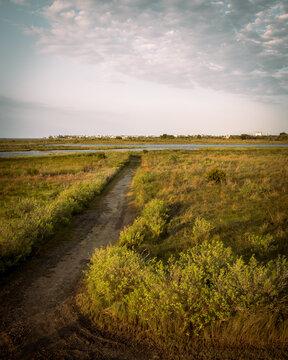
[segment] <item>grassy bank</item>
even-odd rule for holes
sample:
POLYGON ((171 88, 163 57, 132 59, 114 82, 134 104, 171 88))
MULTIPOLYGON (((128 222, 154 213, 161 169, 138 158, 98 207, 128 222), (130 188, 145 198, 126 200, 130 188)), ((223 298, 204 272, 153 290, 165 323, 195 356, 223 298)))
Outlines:
POLYGON ((82 302, 83 309, 104 329, 146 340, 162 348, 172 356, 197 359, 284 359, 287 354, 288 334, 288 270, 287 261, 288 213, 288 170, 287 161, 288 149, 261 149, 203 150, 196 151, 167 151, 146 153, 134 180, 134 193, 139 215, 131 226, 123 230, 117 245, 95 251, 86 279, 86 298, 82 302))
POLYGON ((10 145, 27 147, 36 146, 42 146, 46 144, 51 144, 55 146, 58 146, 62 144, 87 144, 87 146, 100 145, 113 145, 117 144, 121 145, 138 144, 256 144, 288 144, 288 135, 284 133, 285 135, 254 136, 245 135, 237 136, 232 136, 228 138, 221 136, 217 137, 205 136, 180 136, 166 135, 164 134, 160 136, 139 136, 135 137, 131 136, 125 137, 118 136, 113 138, 103 136, 101 137, 77 138, 57 138, 47 139, 43 138, 35 139, 0 139, 0 146, 12 146, 10 145))
POLYGON ((129 153, 102 152, 100 153, 47 156, 24 158, 0 158, 0 194, 0 273, 4 272, 10 267, 15 265, 31 254, 33 248, 49 238, 55 231, 59 225, 69 222, 73 214, 81 211, 94 196, 100 193, 105 185, 124 165, 129 159, 129 153))
POLYGON ((48 144, 36 144, 30 143, 32 144, 0 144, 0 152, 21 151, 43 151, 48 152, 52 150, 99 150, 103 151, 107 150, 126 149, 134 149, 134 147, 124 146, 118 147, 120 146, 95 146, 87 144, 87 146, 77 146, 77 144, 73 145, 74 146, 68 144, 64 146, 52 144, 48 146, 46 145, 48 144))

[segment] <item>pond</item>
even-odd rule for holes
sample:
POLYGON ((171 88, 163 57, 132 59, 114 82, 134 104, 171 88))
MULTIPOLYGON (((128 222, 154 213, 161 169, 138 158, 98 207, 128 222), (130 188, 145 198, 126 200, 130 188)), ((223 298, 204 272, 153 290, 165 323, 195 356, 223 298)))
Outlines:
MULTIPOLYGON (((105 151, 132 151, 155 150, 165 150, 169 149, 180 150, 178 149, 187 150, 194 150, 202 148, 245 148, 254 147, 258 148, 265 147, 288 147, 288 144, 124 144, 126 145, 112 144, 107 145, 101 144, 57 144, 59 146, 73 146, 77 147, 82 146, 90 147, 88 146, 107 147, 118 147, 118 149, 114 149, 109 150, 105 149, 105 151), (121 147, 128 147, 126 146, 132 147, 129 149, 125 148, 121 150, 121 147)), ((83 150, 79 149, 59 150, 48 150, 46 151, 14 151, 0 152, 0 157, 19 156, 33 156, 46 155, 58 153, 74 153, 95 152, 104 151, 102 150, 83 150)), ((56 144, 45 144, 44 146, 56 146, 56 144)))

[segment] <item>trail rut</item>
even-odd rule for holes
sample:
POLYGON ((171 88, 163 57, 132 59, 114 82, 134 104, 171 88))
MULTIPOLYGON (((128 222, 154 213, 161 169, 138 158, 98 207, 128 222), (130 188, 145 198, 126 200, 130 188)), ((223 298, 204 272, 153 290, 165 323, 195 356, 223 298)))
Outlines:
POLYGON ((132 359, 147 359, 151 358, 144 349, 135 349, 128 344, 103 334, 80 313, 75 303, 75 298, 80 281, 83 277, 83 273, 95 248, 115 242, 118 238, 121 228, 132 221, 134 216, 133 208, 129 205, 129 198, 128 193, 134 171, 134 167, 129 167, 109 185, 107 190, 86 210, 81 215, 77 215, 70 226, 57 234, 51 243, 52 245, 40 253, 12 276, 9 282, 0 289, 0 298, 1 306, 0 315, 2 320, 0 326, 0 359, 132 359))

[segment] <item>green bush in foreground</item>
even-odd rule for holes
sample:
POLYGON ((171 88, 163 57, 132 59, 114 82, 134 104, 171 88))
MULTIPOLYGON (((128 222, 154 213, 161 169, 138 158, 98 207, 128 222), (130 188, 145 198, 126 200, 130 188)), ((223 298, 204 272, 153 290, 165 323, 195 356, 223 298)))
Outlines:
MULTIPOLYGON (((87 277, 87 286, 94 314, 99 316, 103 313, 137 327, 138 331, 148 331, 152 338, 164 346, 173 345, 180 348, 199 335, 217 321, 227 321, 239 314, 253 313, 260 308, 270 313, 278 313, 277 319, 281 318, 287 309, 287 299, 285 295, 288 289, 288 269, 286 259, 280 257, 264 266, 259 263, 252 257, 249 263, 245 264, 241 257, 235 257, 229 248, 225 248, 222 242, 216 240, 211 243, 205 241, 186 252, 180 254, 177 260, 172 257, 165 266, 161 261, 152 260, 144 261, 138 253, 123 246, 111 246, 105 249, 95 250, 87 277)), ((283 326, 280 322, 277 326, 287 342, 287 333, 283 335, 283 326)))

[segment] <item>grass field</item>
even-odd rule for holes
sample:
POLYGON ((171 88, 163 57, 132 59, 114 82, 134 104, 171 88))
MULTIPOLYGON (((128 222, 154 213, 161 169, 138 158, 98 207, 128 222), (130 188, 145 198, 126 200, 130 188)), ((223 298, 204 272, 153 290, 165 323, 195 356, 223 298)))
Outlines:
POLYGON ((134 194, 139 213, 133 224, 122 231, 118 244, 95 252, 90 268, 86 275, 86 294, 81 301, 83 309, 101 326, 107 330, 129 335, 136 339, 144 339, 162 348, 173 357, 200 359, 284 359, 287 355, 288 333, 288 267, 286 258, 288 251, 288 149, 266 149, 222 149, 214 150, 146 152, 143 156, 141 168, 137 171, 134 181, 134 194))
POLYGON ((32 157, 26 158, 0 158, 0 268, 0 272, 4 272, 10 267, 25 259, 39 243, 49 238, 55 231, 59 225, 69 222, 73 214, 81 211, 85 206, 96 194, 100 193, 104 186, 129 159, 129 154, 112 152, 106 153, 101 152, 97 153, 32 157))
POLYGON ((160 136, 136 136, 138 137, 130 136, 118 136, 114 138, 104 136, 100 137, 76 138, 78 137, 70 138, 56 138, 22 139, 0 139, 0 148, 6 149, 8 147, 13 147, 21 149, 26 148, 35 149, 35 147, 40 147, 46 144, 52 144, 56 147, 61 146, 61 144, 87 144, 87 146, 102 144, 112 145, 147 144, 256 144, 288 144, 288 136, 285 132, 280 135, 254 136, 245 135, 226 137, 222 136, 216 137, 197 135, 199 136, 180 136, 166 135, 164 134, 160 136))
POLYGON ((101 146, 99 147, 87 144, 87 146, 77 146, 77 144, 71 145, 73 144, 62 145, 52 144, 48 146, 47 147, 45 143, 41 144, 34 143, 28 144, 9 144, 7 145, 0 142, 0 152, 21 151, 43 151, 48 152, 52 150, 99 150, 103 151, 105 150, 126 149, 132 149, 135 147, 124 146, 118 147, 120 146, 101 146))

